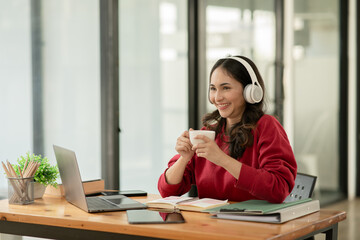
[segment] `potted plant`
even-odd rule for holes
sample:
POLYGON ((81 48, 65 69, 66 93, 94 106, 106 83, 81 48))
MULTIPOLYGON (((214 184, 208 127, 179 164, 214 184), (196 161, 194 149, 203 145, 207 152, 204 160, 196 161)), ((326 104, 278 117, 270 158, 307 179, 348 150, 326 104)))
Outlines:
MULTIPOLYGON (((59 175, 59 171, 57 165, 51 165, 46 157, 42 157, 41 155, 36 155, 34 154, 30 155, 30 153, 26 153, 25 156, 20 156, 17 160, 17 164, 20 168, 22 172, 24 166, 27 161, 29 162, 31 161, 38 162, 41 164, 40 165, 36 172, 34 176, 34 198, 41 198, 43 195, 47 186, 50 185, 54 187, 57 187, 57 183, 56 181, 59 175)), ((19 174, 18 169, 16 166, 15 170, 17 174, 19 174)))

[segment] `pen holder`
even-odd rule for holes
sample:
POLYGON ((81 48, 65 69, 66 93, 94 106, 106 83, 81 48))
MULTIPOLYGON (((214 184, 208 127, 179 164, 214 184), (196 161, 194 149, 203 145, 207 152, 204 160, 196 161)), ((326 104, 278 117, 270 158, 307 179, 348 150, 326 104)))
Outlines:
POLYGON ((8 178, 8 196, 9 204, 16 204, 21 205, 30 204, 34 202, 34 181, 33 177, 30 177, 26 178, 8 178))

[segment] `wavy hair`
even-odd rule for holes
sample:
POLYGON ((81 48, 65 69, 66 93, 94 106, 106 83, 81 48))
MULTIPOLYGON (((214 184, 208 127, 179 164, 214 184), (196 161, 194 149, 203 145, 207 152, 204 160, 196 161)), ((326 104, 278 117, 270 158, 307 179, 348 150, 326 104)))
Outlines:
MULTIPOLYGON (((246 106, 241 121, 231 126, 228 133, 229 137, 229 150, 230 156, 236 159, 241 158, 246 148, 253 145, 253 137, 252 132, 255 128, 258 120, 264 115, 263 106, 264 108, 264 96, 259 103, 251 104, 246 102, 246 106)), ((222 68, 230 76, 242 84, 243 88, 247 85, 253 83, 248 72, 244 66, 239 61, 229 58, 224 58, 218 60, 213 67, 210 73, 210 78, 209 82, 211 81, 211 77, 214 71, 218 68, 222 68)), ((226 129, 226 119, 222 117, 217 109, 213 112, 205 115, 202 120, 205 127, 215 131, 217 136, 223 129, 226 129)), ((249 59, 243 56, 234 56, 243 59, 249 63, 253 69, 262 88, 265 94, 264 82, 255 64, 249 59)))

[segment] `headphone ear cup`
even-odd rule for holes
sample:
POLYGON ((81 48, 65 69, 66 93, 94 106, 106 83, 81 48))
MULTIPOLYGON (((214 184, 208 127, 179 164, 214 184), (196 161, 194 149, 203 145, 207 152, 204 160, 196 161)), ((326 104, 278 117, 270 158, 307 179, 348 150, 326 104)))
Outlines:
POLYGON ((253 104, 255 103, 252 98, 251 95, 252 95, 251 93, 253 85, 251 84, 247 84, 249 85, 246 85, 243 91, 243 96, 246 102, 251 103, 249 104, 253 104))
POLYGON ((251 104, 259 103, 262 99, 263 95, 263 91, 261 87, 260 87, 255 84, 247 84, 244 89, 243 94, 245 101, 251 104))
POLYGON ((258 103, 262 100, 263 96, 263 91, 261 87, 257 85, 254 84, 252 87, 252 98, 254 102, 254 103, 258 103))

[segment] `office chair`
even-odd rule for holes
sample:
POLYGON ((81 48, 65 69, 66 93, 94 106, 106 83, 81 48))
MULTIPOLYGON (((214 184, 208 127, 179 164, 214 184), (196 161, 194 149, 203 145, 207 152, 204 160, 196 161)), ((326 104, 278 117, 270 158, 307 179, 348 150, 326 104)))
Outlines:
POLYGON ((299 200, 309 198, 312 196, 313 191, 315 187, 317 177, 315 176, 310 175, 302 173, 297 173, 296 179, 295 180, 295 184, 293 189, 289 195, 284 201, 285 202, 290 202, 299 200))
MULTIPOLYGON (((303 199, 309 198, 312 196, 315 186, 317 178, 316 176, 306 174, 302 173, 297 173, 297 176, 295 180, 295 184, 293 189, 291 193, 289 195, 284 201, 285 202, 290 202, 303 199)), ((188 195, 191 197, 196 197, 198 196, 197 189, 196 185, 192 185, 188 195)))

